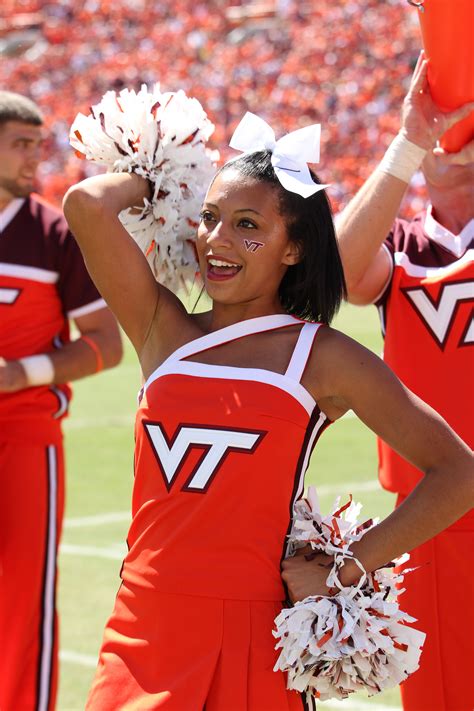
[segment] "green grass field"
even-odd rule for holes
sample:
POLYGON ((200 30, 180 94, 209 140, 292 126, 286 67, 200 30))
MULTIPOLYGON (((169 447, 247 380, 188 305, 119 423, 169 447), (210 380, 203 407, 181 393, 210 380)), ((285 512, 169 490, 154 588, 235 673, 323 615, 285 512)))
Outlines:
MULTIPOLYGON (((93 675, 103 628, 112 607, 119 582, 119 571, 125 548, 124 542, 128 525, 132 485, 133 421, 140 376, 134 352, 128 345, 122 364, 116 369, 76 383, 72 415, 65 425, 68 480, 66 517, 60 557, 59 604, 61 619, 61 672, 58 711, 78 711, 82 710, 93 675)), ((313 456, 307 477, 307 484, 317 485, 324 510, 328 510, 338 492, 343 496, 351 493, 364 504, 363 512, 366 517, 387 515, 393 505, 393 496, 381 491, 376 480, 375 437, 354 417, 345 417, 324 434, 313 456)), ((335 325, 378 353, 382 347, 375 309, 345 306, 335 325)), ((342 708, 348 711, 386 711, 400 708, 398 689, 370 699, 360 695, 340 704, 329 702, 318 704, 319 710, 342 708)))

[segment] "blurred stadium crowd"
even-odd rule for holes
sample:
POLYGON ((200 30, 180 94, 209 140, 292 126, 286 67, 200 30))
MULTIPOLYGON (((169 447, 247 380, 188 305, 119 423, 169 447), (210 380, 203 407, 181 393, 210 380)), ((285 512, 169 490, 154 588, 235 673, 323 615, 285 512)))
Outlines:
MULTIPOLYGON (((92 167, 76 158, 68 142, 68 129, 78 110, 88 114, 88 106, 97 102, 107 89, 139 88, 142 83, 152 84, 159 79, 163 90, 183 89, 200 100, 216 126, 212 147, 219 147, 224 158, 231 153, 224 147, 245 110, 254 111, 271 124, 277 135, 315 121, 322 123, 322 158, 317 170, 324 181, 332 184, 330 195, 336 211, 344 205, 375 166, 398 129, 400 108, 421 43, 417 11, 404 0, 270 0, 258 3, 229 0, 2 0, 0 12, 0 86, 31 96, 43 109, 50 132, 41 173, 41 191, 49 200, 59 203, 67 187, 90 171, 92 167)), ((408 216, 419 210, 425 197, 422 177, 411 186, 404 203, 403 214, 408 216)))

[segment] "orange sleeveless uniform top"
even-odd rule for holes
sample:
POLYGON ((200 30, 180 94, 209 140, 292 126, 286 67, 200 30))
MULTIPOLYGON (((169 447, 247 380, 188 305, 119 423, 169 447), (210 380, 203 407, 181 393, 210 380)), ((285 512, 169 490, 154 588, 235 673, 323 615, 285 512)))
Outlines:
POLYGON ((262 369, 203 364, 185 359, 207 350, 255 333, 292 326, 302 322, 289 315, 272 315, 240 322, 194 340, 175 351, 150 377, 145 385, 136 420, 135 479, 132 510, 133 518, 128 538, 129 552, 121 569, 124 582, 165 592, 244 600, 283 600, 285 595, 280 573, 280 562, 285 553, 294 500, 302 494, 304 474, 317 439, 329 422, 312 397, 300 382, 319 324, 304 323, 285 375, 262 369))

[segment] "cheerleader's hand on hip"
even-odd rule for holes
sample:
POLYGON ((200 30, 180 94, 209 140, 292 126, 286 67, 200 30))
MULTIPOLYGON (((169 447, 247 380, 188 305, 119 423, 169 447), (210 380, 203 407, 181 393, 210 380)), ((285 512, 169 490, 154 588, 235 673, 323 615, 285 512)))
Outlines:
POLYGON ((328 588, 326 581, 333 565, 334 561, 333 557, 325 554, 314 552, 309 546, 298 550, 295 556, 284 559, 282 563, 282 578, 287 587, 290 599, 293 603, 300 601, 309 596, 315 596, 320 595, 327 596, 335 593, 335 591, 328 588))

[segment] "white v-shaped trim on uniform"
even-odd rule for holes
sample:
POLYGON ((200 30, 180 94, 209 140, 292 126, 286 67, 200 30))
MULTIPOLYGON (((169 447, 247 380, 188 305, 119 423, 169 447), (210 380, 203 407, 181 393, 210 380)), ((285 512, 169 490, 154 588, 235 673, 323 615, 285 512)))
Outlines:
POLYGON ((0 213, 0 234, 4 231, 8 225, 14 218, 20 210, 25 202, 25 198, 14 198, 0 213))
POLYGON ((144 387, 145 392, 156 379, 165 375, 178 374, 208 378, 216 378, 265 382, 289 393, 303 406, 310 416, 316 405, 314 398, 300 383, 316 334, 321 324, 304 322, 293 316, 282 314, 276 314, 250 319, 222 328, 193 340, 174 351, 148 378, 144 387), (247 367, 206 364, 185 359, 214 347, 254 334, 296 325, 303 325, 287 369, 284 374, 264 369, 247 367))
POLYGON ((171 354, 165 363, 169 360, 180 360, 217 346, 254 334, 297 324, 302 322, 295 317, 285 314, 277 314, 253 318, 238 322, 211 332, 189 342, 179 348, 171 354))

